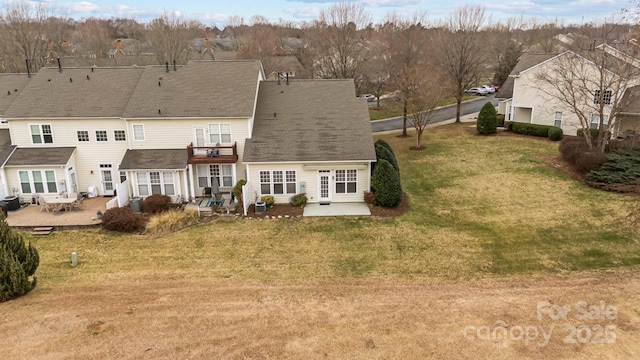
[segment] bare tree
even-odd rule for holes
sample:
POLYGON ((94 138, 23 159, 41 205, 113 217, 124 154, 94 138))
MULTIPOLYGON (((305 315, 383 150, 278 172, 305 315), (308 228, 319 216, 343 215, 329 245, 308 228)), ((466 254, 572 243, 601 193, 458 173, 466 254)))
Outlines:
POLYGON ((30 71, 36 72, 44 65, 47 52, 47 46, 46 21, 49 17, 48 13, 48 9, 45 3, 34 3, 23 0, 12 0, 7 3, 7 8, 3 15, 3 33, 4 67, 9 71, 24 71, 26 65, 24 60, 28 61, 30 71))
POLYGON ((113 40, 109 35, 109 31, 108 26, 105 20, 94 18, 84 19, 84 22, 78 25, 76 30, 76 41, 82 44, 85 56, 91 59, 101 59, 105 58, 113 40))
POLYGON ((427 57, 428 54, 433 52, 433 43, 425 27, 426 23, 426 13, 422 12, 417 12, 405 18, 396 13, 392 13, 388 14, 387 19, 383 28, 388 40, 387 41, 390 48, 390 84, 397 92, 403 105, 403 131, 401 136, 407 136, 408 112, 408 102, 414 91, 413 87, 415 81, 412 77, 416 75, 414 70, 420 67, 427 57))
POLYGON ((545 96, 559 102, 568 108, 577 118, 587 143, 592 150, 603 153, 609 138, 616 126, 621 108, 640 99, 626 96, 622 102, 626 90, 631 86, 637 84, 640 76, 640 61, 609 45, 616 24, 608 23, 598 28, 596 32, 587 33, 577 38, 584 41, 574 41, 572 48, 559 55, 548 67, 540 68, 536 74, 537 86, 545 96), (599 129, 598 137, 592 140, 589 129, 594 127, 599 129), (601 39, 602 43, 598 45, 590 39, 601 39))
POLYGON ((356 85, 360 83, 360 68, 368 45, 361 31, 370 24, 371 17, 362 4, 358 4, 350 2, 342 2, 331 5, 328 9, 321 10, 319 17, 307 30, 307 41, 314 58, 313 62, 315 75, 322 78, 352 78, 356 80, 356 85))
POLYGON ((244 18, 236 15, 228 16, 227 22, 227 26, 224 28, 223 32, 233 39, 233 50, 236 51, 242 50, 244 43, 243 37, 246 26, 244 18))
POLYGON ((160 64, 177 62, 179 64, 185 64, 189 57, 191 48, 192 32, 188 22, 181 16, 175 12, 167 13, 165 12, 162 16, 151 21, 149 25, 150 32, 149 37, 154 47, 157 59, 160 64))
POLYGON ((407 76, 406 81, 411 82, 406 87, 411 89, 408 99, 408 109, 411 114, 409 118, 411 123, 416 131, 416 146, 412 148, 418 150, 423 149, 422 140, 424 131, 433 119, 437 107, 440 106, 447 95, 447 92, 443 85, 447 83, 442 77, 442 70, 431 64, 421 64, 407 70, 407 74, 413 76, 407 76))
POLYGON ((487 50, 482 46, 480 30, 488 21, 483 7, 466 5, 454 11, 446 21, 439 37, 438 55, 441 67, 448 76, 453 86, 453 94, 456 100, 456 123, 460 122, 462 100, 465 90, 477 81, 481 67, 487 58, 487 50))

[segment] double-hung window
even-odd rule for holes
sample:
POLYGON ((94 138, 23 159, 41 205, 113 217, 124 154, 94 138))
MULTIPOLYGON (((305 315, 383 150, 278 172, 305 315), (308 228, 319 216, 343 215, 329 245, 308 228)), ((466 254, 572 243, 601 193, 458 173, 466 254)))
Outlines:
POLYGON ((215 123, 213 124, 209 124, 209 138, 210 136, 209 143, 212 144, 231 144, 231 131, 230 124, 226 124, 222 123, 222 124, 215 123))
POLYGON ((554 114, 554 126, 557 127, 561 128, 562 126, 562 119, 563 115, 562 111, 555 111, 554 114))
POLYGON ((144 125, 142 124, 133 124, 132 127, 133 131, 134 141, 143 141, 145 140, 145 136, 144 125))
MULTIPOLYGON (((600 114, 596 113, 591 113, 590 128, 593 129, 599 129, 600 118, 600 114)), ((603 121, 604 125, 607 125, 609 120, 609 115, 604 114, 606 115, 603 115, 603 121)))
POLYGON ((611 105, 612 92, 611 90, 607 90, 603 92, 602 93, 600 89, 598 89, 594 91, 594 104, 601 104, 601 99, 600 99, 602 96, 602 103, 607 105, 611 105))
POLYGON ((167 195, 168 196, 175 195, 175 190, 173 174, 172 172, 164 172, 153 171, 149 172, 137 172, 138 188, 139 196, 145 196, 157 194, 167 195))
POLYGON ((357 192, 357 170, 336 170, 335 180, 335 189, 336 193, 341 194, 353 194, 357 192))
POLYGON ((52 129, 50 124, 34 124, 30 126, 31 136, 33 144, 53 143, 52 129))
POLYGON ((296 194, 296 189, 297 185, 296 180, 296 172, 291 170, 285 171, 275 170, 273 171, 260 171, 260 186, 262 194, 272 194, 276 195, 291 194, 291 195, 296 194))
POLYGON ((57 187, 55 173, 53 170, 35 170, 33 171, 20 171, 18 172, 20 183, 22 194, 37 193, 57 193, 57 187))

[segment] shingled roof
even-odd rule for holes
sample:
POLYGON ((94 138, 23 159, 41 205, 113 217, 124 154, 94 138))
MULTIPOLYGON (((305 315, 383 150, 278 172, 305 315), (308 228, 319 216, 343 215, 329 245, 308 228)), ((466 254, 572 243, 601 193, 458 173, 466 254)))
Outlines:
POLYGON ((375 153, 366 103, 355 96, 355 88, 352 80, 293 80, 288 82, 267 81, 261 82, 259 93, 252 139, 246 140, 242 162, 268 162, 291 161, 305 162, 320 161, 376 161, 375 153))
POLYGON ((137 150, 127 150, 119 167, 120 170, 184 170, 187 166, 187 151, 184 149, 160 149, 156 150, 146 149, 139 149, 137 150))
POLYGON ((61 166, 66 165, 75 150, 75 147, 45 147, 40 148, 17 148, 10 157, 4 166, 53 166, 51 165, 61 166))
POLYGON ((16 146, 12 145, 10 135, 9 129, 0 129, 0 166, 4 163, 11 154, 16 146))
POLYGON ((194 117, 251 117, 253 113, 253 107, 257 91, 259 73, 262 71, 260 61, 201 61, 190 63, 185 66, 167 66, 158 66, 146 67, 123 114, 125 118, 159 118, 194 117))
MULTIPOLYGON (((509 75, 517 75, 526 70, 534 66, 552 58, 559 54, 539 53, 523 53, 518 62, 515 66, 509 75)), ((509 76, 505 82, 501 86, 499 90, 495 95, 495 98, 503 98, 507 99, 513 97, 514 79, 512 76, 509 76)))
POLYGON ((640 115, 640 85, 627 88, 620 101, 618 110, 621 114, 632 115, 640 115))
POLYGON ((11 104, 16 101, 18 97, 22 94, 25 87, 30 79, 25 72, 25 74, 0 74, 0 116, 3 116, 11 104))

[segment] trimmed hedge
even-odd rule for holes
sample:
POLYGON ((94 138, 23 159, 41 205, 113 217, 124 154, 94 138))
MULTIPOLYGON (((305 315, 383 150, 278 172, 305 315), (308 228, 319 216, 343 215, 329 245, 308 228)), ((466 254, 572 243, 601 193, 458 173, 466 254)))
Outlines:
POLYGON ((103 216, 101 225, 103 229, 113 231, 125 232, 129 233, 136 232, 140 232, 144 230, 146 223, 146 219, 141 214, 137 214, 129 207, 115 207, 105 211, 103 216))
POLYGON ((395 156, 394 152, 392 148, 386 141, 382 139, 378 139, 374 144, 374 145, 378 145, 383 146, 389 150, 395 156))
POLYGON ((171 199, 169 196, 158 194, 153 195, 149 196, 144 199, 142 204, 143 212, 153 214, 164 212, 172 208, 171 199))
MULTIPOLYGON (((375 147, 377 161, 378 163, 382 160, 386 160, 387 161, 399 172, 399 167, 395 156, 394 153, 385 146, 380 144, 376 144, 375 147)), ((375 168, 374 171, 375 173, 375 168)))
POLYGON ((497 122, 497 126, 500 127, 504 127, 505 125, 505 115, 503 114, 497 114, 496 118, 497 122))
POLYGON ((397 171, 390 162, 384 159, 379 159, 374 171, 372 179, 372 185, 375 190, 375 199, 379 205, 387 207, 396 207, 402 200, 402 192, 399 173, 397 171))
POLYGON ((303 208, 306 206, 308 200, 306 194, 302 193, 293 196, 290 201, 291 206, 295 206, 303 208))
POLYGON ((562 140, 563 136, 563 131, 561 128, 557 127, 553 127, 548 130, 548 136, 549 140, 554 141, 558 141, 562 140))
POLYGON ((508 131, 513 131, 512 128, 512 127, 514 123, 513 121, 505 121, 505 130, 508 131))
POLYGON ((495 134, 497 130, 497 116, 495 108, 491 102, 487 102, 482 108, 478 116, 476 125, 478 133, 482 135, 488 135, 495 134))
POLYGON ((553 126, 525 123, 514 122, 512 125, 512 131, 515 133, 540 137, 548 137, 549 129, 554 127, 553 126))

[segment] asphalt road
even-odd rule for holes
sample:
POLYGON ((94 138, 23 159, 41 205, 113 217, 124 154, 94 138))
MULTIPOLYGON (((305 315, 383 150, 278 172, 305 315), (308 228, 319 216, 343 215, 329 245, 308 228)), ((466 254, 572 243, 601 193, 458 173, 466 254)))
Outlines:
MULTIPOLYGON (((498 102, 494 97, 494 95, 489 95, 487 96, 480 96, 476 99, 467 101, 462 103, 461 111, 461 115, 465 115, 479 112, 482 107, 487 101, 491 101, 494 106, 497 106, 498 102)), ((372 133, 393 130, 402 129, 403 125, 403 116, 393 118, 375 121, 371 122, 372 133)), ((456 110, 455 104, 436 109, 433 120, 431 122, 431 124, 441 122, 455 118, 456 110)), ((412 127, 408 118, 407 125, 407 129, 412 127)))

